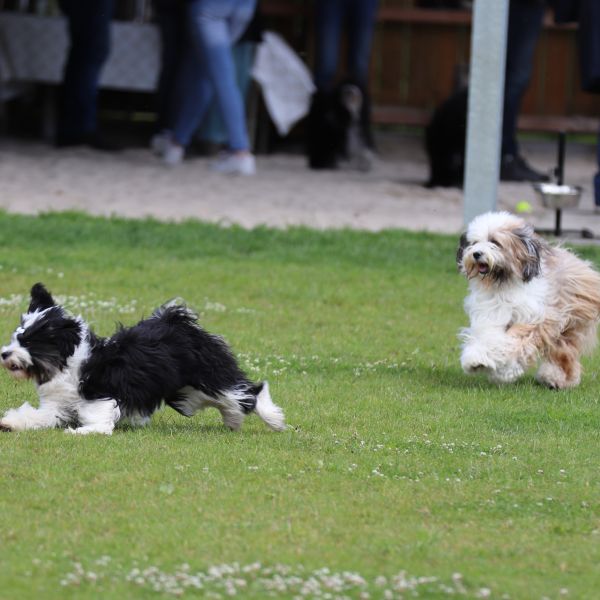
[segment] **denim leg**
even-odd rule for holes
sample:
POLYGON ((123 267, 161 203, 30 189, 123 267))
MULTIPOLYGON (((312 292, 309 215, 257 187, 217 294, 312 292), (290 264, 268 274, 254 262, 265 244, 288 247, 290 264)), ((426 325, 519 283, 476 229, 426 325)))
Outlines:
MULTIPOLYGON (((236 44, 232 49, 236 71, 237 84, 243 98, 246 98, 251 78, 250 74, 255 53, 255 43, 244 41, 236 44)), ((219 109, 213 98, 213 101, 204 118, 201 124, 197 135, 200 139, 217 144, 222 144, 227 143, 228 138, 219 109)))
POLYGON ((161 40, 161 66, 159 75, 156 95, 157 119, 157 131, 167 128, 170 111, 170 105, 173 89, 176 84, 178 68, 183 55, 185 34, 184 9, 181 0, 154 0, 154 7, 161 40))
POLYGON ((196 51, 192 41, 188 40, 183 51, 172 94, 172 100, 169 106, 169 116, 166 128, 171 131, 175 141, 185 147, 189 144, 205 113, 213 97, 213 88, 207 76, 204 63, 196 51))
POLYGON ((233 3, 234 5, 228 19, 229 25, 230 44, 232 46, 242 37, 254 14, 256 8, 257 0, 235 0, 233 3))
POLYGON ((368 81, 368 73, 372 40, 379 0, 352 0, 349 2, 348 25, 348 75, 355 81, 366 88, 368 81))
POLYGON ((86 3, 79 0, 61 0, 61 6, 68 19, 70 39, 70 47, 63 78, 59 113, 58 136, 64 139, 78 137, 95 132, 97 127, 97 104, 98 86, 102 68, 110 53, 110 24, 114 10, 114 0, 90 0, 86 3))
POLYGON ((518 148, 516 137, 517 121, 522 99, 527 89, 530 80, 533 64, 533 58, 537 41, 542 28, 543 18, 545 9, 543 4, 522 2, 511 0, 509 10, 509 18, 507 44, 502 145, 502 155, 518 155, 518 148))
POLYGON ((341 35, 346 13, 345 6, 345 0, 315 0, 316 46, 315 73, 315 85, 321 91, 330 91, 333 86, 338 65, 341 35))
POLYGON ((198 56, 203 57, 206 75, 214 91, 221 115, 227 132, 229 147, 232 151, 249 149, 249 141, 246 128, 244 103, 236 81, 235 67, 231 48, 234 38, 239 36, 252 17, 256 0, 197 0, 190 3, 190 28, 193 33, 192 43, 198 56))

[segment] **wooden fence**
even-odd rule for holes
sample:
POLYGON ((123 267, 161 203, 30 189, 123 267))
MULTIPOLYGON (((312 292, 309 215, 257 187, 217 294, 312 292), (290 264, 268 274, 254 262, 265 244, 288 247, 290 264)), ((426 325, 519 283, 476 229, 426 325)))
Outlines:
MULTIPOLYGON (((458 72, 468 70, 470 50, 471 14, 469 10, 435 10, 415 8, 411 0, 383 0, 379 10, 373 45, 370 76, 374 120, 380 123, 421 125, 427 122, 432 110, 452 92, 458 72)), ((600 114, 600 96, 583 92, 580 85, 575 26, 555 26, 549 12, 536 51, 533 77, 524 101, 520 124, 521 128, 538 130, 597 131, 600 114)), ((300 0, 266 0, 261 3, 269 27, 282 33, 311 66, 314 58, 314 28, 311 2, 300 0)))

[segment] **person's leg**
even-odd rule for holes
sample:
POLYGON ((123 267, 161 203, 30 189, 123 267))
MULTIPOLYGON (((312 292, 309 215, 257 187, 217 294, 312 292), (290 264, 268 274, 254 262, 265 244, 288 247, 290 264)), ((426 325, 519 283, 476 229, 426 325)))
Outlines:
MULTIPOLYGON (((236 81, 243 99, 246 99, 251 79, 251 75, 252 65, 255 54, 255 42, 247 41, 240 41, 232 49, 235 67, 236 67, 236 81)), ((202 140, 211 144, 226 144, 228 139, 227 133, 217 104, 213 101, 203 120, 197 133, 197 137, 202 140)))
POLYGON ((535 48, 542 28, 545 7, 544 3, 519 0, 511 0, 509 10, 509 19, 507 39, 503 125, 502 138, 502 156, 518 156, 518 145, 516 139, 517 122, 523 97, 528 87, 532 71, 535 48))
POLYGON ((206 73, 212 85, 227 132, 229 148, 233 151, 249 151, 249 142, 246 127, 244 102, 236 82, 235 66, 232 55, 231 45, 241 34, 251 18, 255 7, 255 0, 198 0, 195 4, 197 8, 193 17, 193 24, 196 35, 193 41, 198 54, 204 57, 206 73))
POLYGON ((154 0, 154 7, 161 40, 161 65, 157 88, 157 132, 167 128, 170 101, 172 97, 178 70, 183 50, 185 31, 183 5, 181 0, 154 0))
POLYGON ((594 177, 594 191, 595 205, 598 210, 600 210, 600 128, 598 132, 597 143, 597 172, 594 177))
POLYGON ((350 0, 348 16, 348 63, 347 68, 349 77, 365 89, 368 87, 368 73, 371 50, 372 40, 379 0, 350 0))
POLYGON ((328 92, 333 88, 338 62, 340 47, 341 34, 345 18, 345 0, 315 0, 316 47, 315 68, 314 78, 316 87, 319 91, 328 92))
POLYGON ((206 69, 206 57, 198 49, 196 20, 198 13, 202 10, 200 1, 191 1, 186 3, 185 13, 186 29, 184 46, 173 92, 173 100, 170 107, 170 116, 168 120, 168 127, 172 132, 175 143, 183 147, 189 144, 213 97, 214 91, 206 69))
POLYGON ((232 10, 228 19, 229 26, 230 44, 233 47, 243 35, 251 21, 254 15, 256 8, 257 0, 234 0, 232 10))
POLYGON ((349 78, 360 86, 363 95, 360 113, 360 129, 363 141, 369 148, 373 149, 375 145, 371 129, 371 112, 370 97, 368 93, 368 76, 373 34, 374 30, 379 2, 378 0, 349 0, 348 27, 348 49, 347 68, 349 78))
POLYGON ((57 139, 58 145, 83 142, 97 131, 97 103, 98 85, 102 68, 108 57, 110 50, 110 24, 114 7, 114 0, 91 0, 85 3, 78 0, 61 0, 61 6, 68 19, 70 46, 61 93, 57 139))

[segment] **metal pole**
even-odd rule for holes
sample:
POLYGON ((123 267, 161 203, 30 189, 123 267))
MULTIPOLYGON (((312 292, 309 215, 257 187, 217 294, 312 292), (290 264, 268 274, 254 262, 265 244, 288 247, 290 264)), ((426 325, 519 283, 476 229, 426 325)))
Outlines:
POLYGON ((473 10, 467 136, 464 201, 464 222, 468 224, 476 215, 495 209, 499 176, 506 53, 506 41, 508 21, 509 0, 475 0, 473 10))

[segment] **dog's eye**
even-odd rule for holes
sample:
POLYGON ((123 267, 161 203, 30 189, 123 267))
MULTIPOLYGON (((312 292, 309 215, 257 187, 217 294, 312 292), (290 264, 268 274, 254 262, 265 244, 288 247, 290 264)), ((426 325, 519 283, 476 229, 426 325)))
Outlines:
POLYGON ((490 243, 491 243, 499 248, 502 248, 502 245, 495 239, 489 239, 490 243))

